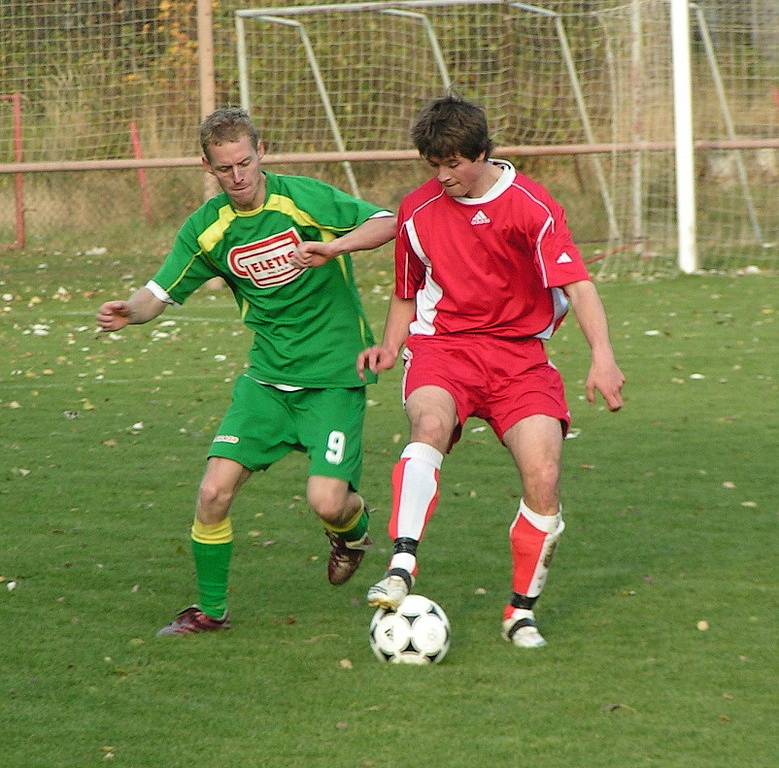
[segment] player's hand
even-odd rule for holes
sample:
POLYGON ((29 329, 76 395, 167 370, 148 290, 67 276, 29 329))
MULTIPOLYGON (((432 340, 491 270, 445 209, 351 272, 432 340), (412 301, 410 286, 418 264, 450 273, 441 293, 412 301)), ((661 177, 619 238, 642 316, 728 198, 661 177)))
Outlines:
POLYGON ((301 243, 295 250, 291 259, 291 263, 300 269, 305 269, 311 267, 320 267, 326 264, 339 253, 328 243, 313 241, 307 241, 301 243))
POLYGON ((110 301, 103 304, 99 309, 96 317, 98 326, 102 332, 110 332, 117 331, 125 327, 129 323, 130 313, 130 307, 128 301, 110 301))
POLYGON ((398 355, 390 350, 380 346, 373 346, 359 353, 356 362, 356 367, 358 375, 362 381, 366 381, 365 370, 368 369, 374 374, 391 369, 395 364, 398 355))
POLYGON ((585 386, 587 400, 590 404, 594 404, 596 400, 596 390, 602 395, 609 410, 613 412, 621 409, 623 405, 623 400, 621 392, 625 382, 625 377, 614 361, 604 363, 593 362, 589 372, 585 386))

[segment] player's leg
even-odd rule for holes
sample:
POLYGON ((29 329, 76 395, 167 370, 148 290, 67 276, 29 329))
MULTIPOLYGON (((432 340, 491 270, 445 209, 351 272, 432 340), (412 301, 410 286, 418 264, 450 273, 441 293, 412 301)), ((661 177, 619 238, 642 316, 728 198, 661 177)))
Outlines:
POLYGON ((328 580, 335 585, 344 584, 355 572, 372 543, 368 535, 368 510, 364 500, 355 490, 359 485, 362 469, 362 435, 365 405, 365 388, 311 390, 293 394, 294 412, 300 439, 310 458, 307 498, 310 507, 321 520, 331 547, 328 563, 328 580))
POLYGON ((536 647, 546 644, 535 625, 534 605, 544 586, 554 548, 564 528, 559 506, 559 481, 563 437, 570 420, 562 379, 556 368, 548 362, 543 345, 540 341, 507 342, 499 340, 493 342, 490 358, 490 395, 481 411, 512 455, 520 473, 524 496, 510 528, 510 545, 513 569, 512 598, 503 610, 503 636, 522 647, 536 647))
POLYGON ((236 461, 219 457, 210 457, 199 489, 196 514, 192 529, 192 543, 199 597, 199 605, 205 614, 216 619, 222 618, 227 613, 227 597, 228 577, 233 544, 233 533, 229 509, 239 489, 252 473, 236 461))
POLYGON ((546 583, 549 567, 558 541, 564 529, 559 500, 559 481, 563 435, 559 419, 544 415, 533 415, 518 422, 504 434, 503 440, 515 461, 522 479, 523 493, 517 513, 512 523, 509 536, 513 567, 512 598, 504 610, 503 621, 504 636, 516 645, 523 647, 539 647, 546 644, 536 626, 533 608, 546 583))
POLYGON ((310 507, 320 518, 331 547, 328 563, 328 579, 332 585, 340 585, 349 580, 361 563, 365 552, 372 544, 368 531, 369 520, 368 509, 364 500, 359 494, 352 490, 347 482, 334 478, 319 476, 311 476, 308 481, 307 496, 310 507))
POLYGON ((195 518, 191 530, 191 542, 195 568, 198 593, 198 602, 178 614, 173 621, 158 632, 159 636, 176 635, 229 628, 229 615, 227 609, 228 578, 233 546, 233 534, 229 510, 236 493, 251 473, 239 463, 225 458, 213 457, 208 460, 207 467, 199 489, 195 518))
POLYGON ((236 493, 252 472, 267 468, 294 448, 283 398, 285 394, 271 387, 259 384, 246 376, 241 376, 235 383, 232 402, 210 447, 207 467, 199 489, 195 520, 192 527, 191 538, 198 590, 198 603, 186 609, 157 634, 164 635, 178 635, 223 628, 228 625, 227 606, 228 577, 233 545, 233 533, 229 510, 236 493))
POLYGON ((453 434, 459 423, 455 401, 449 392, 440 387, 427 385, 417 388, 407 397, 405 406, 410 425, 410 439, 393 470, 392 477, 393 506, 388 531, 393 543, 393 554, 385 577, 370 588, 366 598, 370 605, 395 609, 412 588, 417 568, 417 547, 427 524, 437 506, 439 495, 439 477, 444 455, 450 446, 453 434))

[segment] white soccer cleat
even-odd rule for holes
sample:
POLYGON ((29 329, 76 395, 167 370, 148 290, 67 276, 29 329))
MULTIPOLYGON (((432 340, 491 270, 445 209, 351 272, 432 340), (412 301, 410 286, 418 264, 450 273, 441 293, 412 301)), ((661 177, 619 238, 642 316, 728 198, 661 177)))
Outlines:
POLYGON ((540 633, 536 625, 533 610, 514 609, 512 615, 502 623, 502 635, 504 639, 521 648, 537 648, 545 646, 546 642, 540 633))
POLYGON ((384 578, 369 588, 366 598, 369 605, 390 610, 396 610, 401 603, 410 592, 414 584, 414 577, 404 569, 396 568, 389 570, 384 578))

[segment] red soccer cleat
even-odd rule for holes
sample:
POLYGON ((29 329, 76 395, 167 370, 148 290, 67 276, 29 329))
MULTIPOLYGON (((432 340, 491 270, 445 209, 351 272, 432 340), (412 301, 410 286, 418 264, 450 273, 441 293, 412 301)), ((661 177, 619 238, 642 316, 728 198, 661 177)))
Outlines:
POLYGON ((214 619, 203 613, 198 605, 193 605, 178 613, 172 622, 160 629, 157 633, 157 637, 183 635, 229 629, 230 627, 230 615, 226 612, 221 620, 214 619))

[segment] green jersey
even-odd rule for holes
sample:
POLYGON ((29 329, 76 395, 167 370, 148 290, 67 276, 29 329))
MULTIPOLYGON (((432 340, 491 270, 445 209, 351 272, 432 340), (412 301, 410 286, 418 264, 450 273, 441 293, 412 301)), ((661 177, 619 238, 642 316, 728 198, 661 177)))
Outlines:
POLYGON ((244 323, 254 334, 249 374, 263 383, 311 388, 351 387, 364 386, 354 370, 357 353, 374 343, 355 285, 350 257, 345 254, 320 267, 302 270, 289 263, 296 247, 301 241, 329 241, 352 230, 374 216, 392 214, 315 179, 265 173, 266 195, 263 206, 251 212, 235 211, 225 193, 212 198, 186 220, 177 236, 172 250, 148 287, 161 300, 180 304, 203 283, 216 276, 223 278, 233 292, 244 323))

